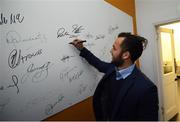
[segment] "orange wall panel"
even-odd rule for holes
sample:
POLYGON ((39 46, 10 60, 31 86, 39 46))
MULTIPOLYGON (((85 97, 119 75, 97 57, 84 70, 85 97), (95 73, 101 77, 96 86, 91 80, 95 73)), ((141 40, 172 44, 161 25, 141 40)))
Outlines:
MULTIPOLYGON (((79 120, 84 120, 91 121, 95 120, 95 119, 92 106, 92 97, 90 97, 85 100, 69 108, 65 109, 65 110, 54 115, 44 120, 47 121, 55 121, 59 120, 60 121, 65 120, 63 121, 70 120, 68 121, 74 120, 81 121, 79 120)), ((135 32, 136 34, 136 25, 135 8, 135 0, 104 0, 107 2, 118 8, 128 14, 133 17, 134 34, 135 32)), ((140 63, 136 64, 139 65, 139 64, 140 63)))
POLYGON ((107 2, 118 8, 128 14, 133 17, 133 23, 134 29, 134 33, 137 33, 136 27, 136 23, 135 8, 135 0, 104 0, 107 2))

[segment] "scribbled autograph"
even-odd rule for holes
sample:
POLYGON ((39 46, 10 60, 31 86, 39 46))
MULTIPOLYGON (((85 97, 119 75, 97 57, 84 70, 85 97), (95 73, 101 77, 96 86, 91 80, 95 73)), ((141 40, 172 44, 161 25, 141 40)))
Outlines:
POLYGON ((58 98, 55 102, 51 104, 51 103, 46 106, 45 110, 45 114, 48 115, 54 112, 53 111, 53 110, 64 98, 63 94, 60 94, 58 97, 58 98))
POLYGON ((83 26, 78 26, 80 25, 76 24, 71 27, 73 28, 72 32, 76 33, 80 33, 84 30, 83 26))
POLYGON ((18 79, 19 78, 15 75, 12 76, 13 85, 10 85, 6 88, 15 87, 16 87, 17 91, 17 94, 19 94, 18 79))
POLYGON ((21 49, 17 50, 18 49, 13 49, 10 54, 8 58, 8 63, 9 67, 13 69, 17 67, 19 64, 20 66, 21 61, 23 63, 28 60, 34 57, 42 54, 42 49, 40 49, 36 52, 29 54, 28 54, 24 56, 21 55, 21 49))
POLYGON ((61 61, 65 63, 65 62, 69 61, 70 57, 71 58, 76 56, 66 56, 64 55, 61 59, 61 61))
POLYGON ((83 26, 79 26, 78 24, 74 24, 72 27, 72 32, 68 32, 67 29, 66 29, 63 27, 59 28, 57 32, 57 38, 62 38, 60 37, 68 36, 70 38, 78 37, 79 36, 79 32, 80 33, 84 30, 83 26))
POLYGON ((84 72, 82 69, 78 71, 76 71, 77 67, 76 65, 75 67, 71 68, 72 69, 67 68, 63 71, 60 73, 60 79, 65 80, 63 79, 67 79, 71 84, 71 82, 80 78, 84 72))
POLYGON ((41 81, 42 81, 48 77, 48 74, 50 66, 52 66, 52 63, 48 61, 49 62, 47 62, 41 66, 37 67, 35 67, 35 65, 33 63, 29 65, 27 69, 27 73, 23 75, 21 79, 21 83, 23 84, 27 81, 28 81, 29 78, 31 78, 31 80, 33 83, 37 83, 41 81))
POLYGON ((7 17, 6 17, 2 14, 4 13, 1 13, 0 18, 0 25, 7 24, 9 23, 10 24, 22 23, 24 19, 24 15, 23 17, 20 13, 16 14, 11 13, 8 19, 7 17))
POLYGON ((78 71, 72 74, 72 76, 69 76, 69 82, 73 82, 72 81, 80 78, 84 71, 83 70, 79 70, 81 71, 78 71))

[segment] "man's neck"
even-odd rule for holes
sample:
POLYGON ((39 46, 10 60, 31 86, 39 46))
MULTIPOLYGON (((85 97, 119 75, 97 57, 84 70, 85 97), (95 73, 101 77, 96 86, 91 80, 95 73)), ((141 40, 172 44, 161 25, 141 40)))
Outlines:
POLYGON ((129 62, 127 62, 125 63, 120 66, 118 66, 118 68, 119 70, 128 68, 130 66, 134 64, 135 63, 129 62))

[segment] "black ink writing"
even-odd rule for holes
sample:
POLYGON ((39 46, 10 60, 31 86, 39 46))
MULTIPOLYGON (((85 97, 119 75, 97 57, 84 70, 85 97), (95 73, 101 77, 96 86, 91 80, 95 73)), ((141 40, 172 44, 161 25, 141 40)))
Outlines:
POLYGON ((65 63, 65 62, 69 61, 70 57, 71 58, 76 56, 63 56, 61 59, 61 61, 65 63))
POLYGON ((66 28, 59 28, 57 32, 57 38, 70 35, 65 29, 66 28))
POLYGON ((10 24, 17 23, 22 23, 24 19, 24 15, 23 17, 20 13, 16 14, 11 14, 10 17, 10 24))
POLYGON ((17 51, 17 49, 13 49, 9 56, 8 60, 8 64, 10 68, 14 69, 16 67, 20 64, 21 56, 21 50, 17 51))
POLYGON ((7 18, 3 16, 3 13, 1 13, 0 21, 0 25, 7 24, 8 20, 7 18))
POLYGON ((70 69, 66 68, 61 74, 60 72, 60 79, 64 80, 65 79, 69 80, 70 84, 73 80, 75 80, 79 79, 82 75, 84 71, 82 70, 76 71, 77 67, 76 65, 75 67, 74 67, 70 69))
POLYGON ((73 73, 73 75, 69 77, 69 82, 72 82, 74 80, 79 79, 81 75, 82 75, 84 71, 82 70, 79 71, 75 73, 73 73))
POLYGON ((62 73, 60 73, 60 79, 63 79, 68 78, 69 74, 75 69, 78 68, 76 66, 70 69, 66 68, 63 72, 62 70, 62 73))
POLYGON ((31 58, 42 54, 42 49, 37 50, 39 51, 29 54, 25 55, 26 56, 21 56, 22 63, 23 63, 29 59, 31 59, 31 58))
POLYGON ((17 91, 17 95, 19 92, 18 81, 18 77, 15 75, 13 75, 12 78, 13 84, 8 86, 7 88, 14 87, 16 87, 17 91))
POLYGON ((9 17, 9 19, 2 14, 4 13, 1 13, 0 18, 0 25, 7 24, 9 23, 10 24, 22 23, 24 19, 24 15, 23 17, 20 13, 16 14, 11 13, 9 17))
POLYGON ((64 99, 64 97, 61 93, 58 97, 57 101, 53 102, 55 103, 49 104, 47 105, 45 109, 45 114, 48 115, 54 112, 53 111, 53 110, 57 105, 58 104, 64 99))
POLYGON ((84 30, 83 26, 80 26, 76 24, 71 27, 73 28, 72 32, 77 33, 81 33, 82 31, 83 30, 84 30))
POLYGON ((57 32, 57 38, 59 38, 67 36, 70 38, 74 38, 79 36, 80 33, 84 30, 83 26, 79 26, 78 24, 74 24, 72 27, 72 32, 68 32, 64 27, 59 28, 57 32))
POLYGON ((34 57, 42 54, 42 49, 40 49, 36 52, 29 54, 28 54, 24 56, 21 55, 21 50, 19 49, 20 50, 14 49, 13 49, 10 54, 8 58, 8 63, 9 67, 13 69, 17 67, 19 64, 20 66, 21 61, 23 63, 28 60, 34 57))
POLYGON ((48 74, 49 70, 48 72, 51 62, 47 62, 41 66, 37 67, 35 67, 35 65, 33 63, 28 66, 27 73, 22 76, 21 82, 22 84, 26 82, 28 79, 28 78, 32 77, 32 81, 33 83, 37 83, 41 81, 42 81, 48 77, 48 74))

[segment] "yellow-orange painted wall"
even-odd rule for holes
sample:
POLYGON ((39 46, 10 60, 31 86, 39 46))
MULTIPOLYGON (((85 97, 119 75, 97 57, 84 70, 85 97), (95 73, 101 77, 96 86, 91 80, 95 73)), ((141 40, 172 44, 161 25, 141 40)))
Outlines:
MULTIPOLYGON (((90 97, 85 100, 69 108, 46 119, 45 120, 45 121, 49 121, 64 120, 64 121, 69 120, 69 121, 74 120, 95 120, 95 119, 92 106, 92 97, 90 97)), ((136 33, 136 25, 135 8, 135 0, 104 0, 107 2, 118 8, 133 17, 134 33, 136 33)), ((139 66, 139 62, 137 65, 139 66)))

